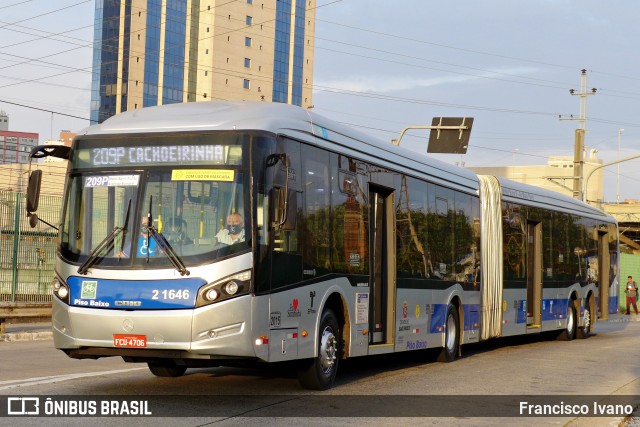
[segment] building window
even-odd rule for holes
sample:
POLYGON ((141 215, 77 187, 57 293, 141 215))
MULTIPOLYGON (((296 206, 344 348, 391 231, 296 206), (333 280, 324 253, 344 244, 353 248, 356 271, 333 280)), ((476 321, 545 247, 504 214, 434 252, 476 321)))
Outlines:
POLYGON ((249 89, 250 87, 250 80, 248 79, 244 79, 243 83, 243 87, 246 89, 249 89))
POLYGON ((252 25, 252 17, 247 15, 246 18, 246 25, 252 25))
POLYGON ((251 67, 251 59, 249 58, 245 58, 244 61, 244 67, 249 68, 251 67))
POLYGON ((247 4, 253 4, 253 1, 251 0, 247 0, 247 4))
POLYGON ((252 39, 249 37, 245 37, 245 46, 250 47, 252 44, 252 39))

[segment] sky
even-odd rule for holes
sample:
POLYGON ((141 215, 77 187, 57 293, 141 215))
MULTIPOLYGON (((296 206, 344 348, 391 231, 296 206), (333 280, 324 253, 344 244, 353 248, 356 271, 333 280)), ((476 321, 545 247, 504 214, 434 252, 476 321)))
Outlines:
MULTIPOLYGON (((473 166, 545 165, 549 156, 573 156, 576 120, 559 120, 580 116, 580 97, 569 93, 570 88, 580 93, 581 70, 585 68, 589 87, 598 89, 586 99, 586 147, 605 163, 640 154, 640 74, 640 56, 638 52, 640 3, 631 1, 565 0, 460 0, 444 2, 425 0, 317 0, 314 69, 313 111, 385 140, 395 139, 405 126, 431 124, 432 117, 474 117, 474 123, 466 155, 432 155, 443 161, 473 166)), ((10 130, 40 133, 40 141, 58 137, 60 130, 78 131, 89 125, 94 0, 0 0, 0 109, 10 115, 10 130)), ((640 158, 604 168, 605 201, 640 199, 640 158)), ((425 156, 429 131, 409 131, 400 144, 425 156)))

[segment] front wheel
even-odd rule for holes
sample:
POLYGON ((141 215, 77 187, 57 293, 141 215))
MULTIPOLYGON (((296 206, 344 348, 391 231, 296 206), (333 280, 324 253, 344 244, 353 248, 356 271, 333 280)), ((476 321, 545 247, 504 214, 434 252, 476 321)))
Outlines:
POLYGON ((460 322, 457 308, 453 304, 449 304, 447 310, 445 328, 445 341, 444 346, 438 358, 438 361, 443 362, 449 362, 453 361, 457 358, 459 351, 459 340, 460 322))
POLYGON ((327 309, 322 314, 318 336, 318 353, 315 358, 308 360, 302 361, 298 370, 298 377, 302 386, 309 389, 318 390, 325 390, 330 388, 333 384, 337 373, 339 358, 339 352, 341 336, 340 326, 337 318, 331 309, 327 309))
POLYGON ((558 339, 562 341, 570 341, 574 339, 576 334, 577 324, 577 320, 576 309, 573 301, 569 301, 567 312, 567 321, 565 329, 559 334, 558 339))
POLYGON ((152 374, 159 377, 180 377, 186 372, 187 366, 176 365, 172 363, 160 362, 149 362, 148 367, 152 374))

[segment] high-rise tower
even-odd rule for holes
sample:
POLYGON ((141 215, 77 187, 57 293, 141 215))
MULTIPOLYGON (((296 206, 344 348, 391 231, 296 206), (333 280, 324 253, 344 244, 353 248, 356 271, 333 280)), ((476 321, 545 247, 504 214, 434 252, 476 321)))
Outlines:
POLYGON ((96 0, 91 117, 93 123, 98 123, 119 112, 155 105, 208 100, 260 100, 295 104, 306 108, 312 105, 313 53, 315 25, 315 0, 96 0))

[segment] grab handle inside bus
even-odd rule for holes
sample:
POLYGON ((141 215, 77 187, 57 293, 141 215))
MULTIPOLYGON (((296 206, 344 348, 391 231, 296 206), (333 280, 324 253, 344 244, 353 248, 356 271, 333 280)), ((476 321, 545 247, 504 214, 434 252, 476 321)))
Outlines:
POLYGON ((272 220, 271 222, 274 229, 283 230, 294 230, 296 227, 297 195, 296 190, 289 190, 288 188, 276 187, 271 192, 272 208, 272 220))
POLYGON ((283 230, 294 230, 296 226, 297 196, 295 191, 289 190, 289 184, 290 162, 289 156, 285 153, 279 153, 268 156, 266 163, 266 167, 273 167, 282 162, 283 168, 279 171, 285 172, 279 176, 284 176, 284 188, 280 185, 276 185, 271 192, 271 223, 274 229, 283 230))

